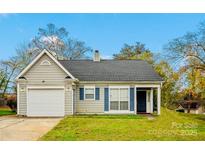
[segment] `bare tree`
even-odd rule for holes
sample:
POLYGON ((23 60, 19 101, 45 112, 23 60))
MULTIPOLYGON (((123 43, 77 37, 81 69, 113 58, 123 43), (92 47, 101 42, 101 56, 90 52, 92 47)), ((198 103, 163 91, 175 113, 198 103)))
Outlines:
POLYGON ((0 93, 2 93, 3 88, 5 85, 5 83, 7 76, 5 72, 6 72, 8 71, 4 70, 2 66, 0 66, 0 93))
POLYGON ((1 97, 5 97, 4 96, 10 85, 15 88, 14 81, 14 79, 18 73, 30 63, 43 49, 47 49, 49 51, 55 52, 58 58, 69 59, 75 59, 86 58, 86 53, 91 51, 91 48, 86 46, 84 42, 76 40, 70 37, 69 38, 68 32, 64 27, 58 28, 53 24, 48 24, 46 28, 39 28, 37 34, 32 41, 27 43, 25 42, 19 45, 16 49, 16 56, 13 57, 5 61, 1 61, 0 64, 1 64, 0 69, 0 87, 1 97), (14 86, 11 85, 13 84, 14 86))
POLYGON ((29 44, 29 48, 34 49, 35 49, 34 52, 45 49, 55 52, 59 58, 70 59, 75 59, 84 58, 86 57, 86 53, 91 51, 91 48, 86 46, 85 43, 86 42, 79 41, 70 37, 69 38, 68 32, 64 27, 58 28, 53 24, 48 24, 46 28, 44 29, 39 27, 38 34, 29 44))
POLYGON ((184 36, 177 38, 174 39, 167 44, 164 48, 166 52, 166 58, 167 56, 169 60, 174 61, 175 64, 179 64, 186 66, 186 68, 193 68, 203 70, 205 71, 205 22, 202 22, 199 27, 197 32, 189 32, 184 35, 184 36))
POLYGON ((19 68, 21 65, 21 61, 17 61, 19 60, 15 57, 14 57, 10 58, 10 59, 6 61, 2 61, 1 64, 2 67, 0 68, 2 68, 4 72, 4 76, 3 79, 4 85, 1 85, 2 93, 1 92, 1 97, 4 98, 6 92, 7 92, 9 84, 14 82, 13 81, 13 80, 16 72, 19 68))
MULTIPOLYGON (((205 91, 204 86, 205 88, 205 81, 204 77, 205 69, 205 22, 201 22, 199 26, 197 31, 195 32, 189 32, 184 35, 184 36, 176 38, 169 42, 164 48, 166 52, 165 55, 168 60, 170 60, 172 65, 177 67, 175 68, 179 70, 179 71, 181 78, 183 82, 183 89, 186 89, 186 94, 184 95, 189 95, 189 96, 194 94, 196 95, 198 99, 204 99, 205 91)), ((190 112, 190 106, 193 100, 190 100, 194 98, 190 98, 187 102, 188 106, 188 112, 190 112)))

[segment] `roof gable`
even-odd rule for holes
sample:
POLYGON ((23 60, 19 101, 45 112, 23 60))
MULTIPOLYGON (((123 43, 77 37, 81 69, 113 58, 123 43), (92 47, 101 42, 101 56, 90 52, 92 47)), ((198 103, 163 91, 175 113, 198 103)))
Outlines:
POLYGON ((20 74, 15 78, 18 79, 22 76, 26 74, 38 61, 39 59, 45 55, 46 55, 52 60, 53 60, 56 65, 60 67, 60 69, 61 69, 69 76, 73 79, 75 79, 75 78, 68 70, 64 68, 65 67, 61 65, 57 59, 56 61, 56 58, 51 55, 48 51, 44 49, 29 65, 25 68, 24 68, 20 74))

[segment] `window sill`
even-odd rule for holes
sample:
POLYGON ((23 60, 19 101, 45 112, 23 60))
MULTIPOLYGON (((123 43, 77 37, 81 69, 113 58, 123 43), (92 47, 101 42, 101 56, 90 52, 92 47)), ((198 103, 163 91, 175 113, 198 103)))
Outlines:
POLYGON ((124 110, 117 111, 113 110, 109 111, 105 111, 104 113, 109 114, 135 114, 135 112, 134 111, 124 110))
POLYGON ((84 99, 84 101, 95 101, 95 99, 84 99))

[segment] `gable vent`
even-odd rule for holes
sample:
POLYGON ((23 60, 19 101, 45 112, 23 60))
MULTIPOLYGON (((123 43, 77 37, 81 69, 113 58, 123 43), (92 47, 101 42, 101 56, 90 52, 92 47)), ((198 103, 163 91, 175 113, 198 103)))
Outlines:
POLYGON ((50 61, 46 60, 44 60, 39 64, 42 65, 46 66, 51 65, 50 61))

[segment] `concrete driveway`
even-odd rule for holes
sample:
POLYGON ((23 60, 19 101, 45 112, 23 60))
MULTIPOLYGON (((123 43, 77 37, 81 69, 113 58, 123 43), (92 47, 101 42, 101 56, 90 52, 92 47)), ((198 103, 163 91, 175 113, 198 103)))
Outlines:
POLYGON ((13 116, 2 116, 4 117, 0 117, 0 140, 3 141, 27 141, 36 140, 43 135, 53 128, 62 118, 25 118, 13 116))

